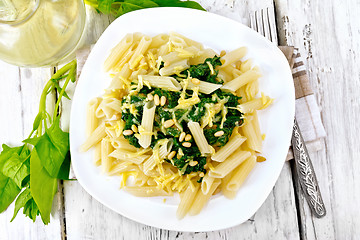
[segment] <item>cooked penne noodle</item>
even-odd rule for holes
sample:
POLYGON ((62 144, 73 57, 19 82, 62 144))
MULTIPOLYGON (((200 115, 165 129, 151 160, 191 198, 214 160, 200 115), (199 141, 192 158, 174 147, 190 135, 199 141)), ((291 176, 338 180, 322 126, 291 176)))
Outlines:
POLYGON ((156 35, 156 36, 152 38, 151 45, 150 43, 149 49, 158 48, 163 45, 167 43, 169 39, 169 36, 166 34, 160 34, 156 35))
POLYGON ((129 66, 131 70, 134 70, 144 56, 144 54, 150 45, 152 40, 152 38, 148 36, 143 36, 139 44, 135 50, 129 61, 129 66))
POLYGON ((171 65, 164 67, 160 69, 159 74, 162 76, 169 76, 174 74, 178 74, 184 70, 189 68, 190 66, 187 59, 185 59, 175 62, 174 61, 171 65))
POLYGON ((209 188, 209 190, 207 193, 203 193, 203 192, 199 190, 196 195, 193 203, 189 211, 189 215, 191 215, 191 216, 199 214, 200 212, 208 202, 210 198, 218 187, 220 185, 221 181, 218 179, 216 179, 211 185, 209 188))
POLYGON ((144 81, 147 81, 152 87, 156 87, 164 89, 171 91, 177 91, 181 90, 181 86, 178 81, 174 78, 173 77, 155 76, 143 75, 139 75, 138 78, 140 78, 144 81))
POLYGON ((247 177, 255 166, 256 164, 256 157, 257 156, 253 155, 247 159, 239 166, 235 169, 233 174, 227 186, 225 187, 230 191, 238 191, 238 190, 246 179, 247 177))
POLYGON ((132 167, 133 163, 124 161, 121 161, 119 162, 110 168, 110 169, 108 173, 110 175, 114 175, 118 174, 131 170, 130 167, 131 165, 132 167))
POLYGON ((198 80, 197 84, 195 84, 191 81, 190 80, 187 86, 187 89, 192 90, 196 87, 200 88, 199 89, 199 92, 207 94, 210 94, 223 86, 224 85, 219 84, 215 84, 203 81, 198 80))
POLYGON ((131 45, 133 42, 133 34, 127 34, 122 40, 122 41, 113 48, 109 56, 106 60, 104 64, 104 67, 105 71, 108 71, 113 68, 114 65, 120 60, 123 55, 131 45))
POLYGON ((83 152, 84 152, 88 150, 93 146, 99 142, 105 137, 106 137, 105 127, 105 123, 104 122, 96 128, 82 145, 81 144, 80 151, 83 152))
POLYGON ((139 143, 141 147, 145 148, 145 149, 149 147, 151 143, 153 128, 156 106, 153 101, 151 101, 146 103, 144 107, 141 125, 142 131, 140 131, 140 136, 139 143))
POLYGON ((257 136, 257 132, 260 132, 260 130, 254 128, 258 128, 257 117, 255 120, 253 115, 250 121, 249 119, 246 124, 243 125, 241 129, 243 134, 247 138, 246 143, 249 148, 257 152, 261 152, 262 147, 262 143, 261 136, 257 136), (255 121, 255 125, 254 123, 255 121))
POLYGON ((204 194, 208 194, 209 190, 210 192, 210 187, 211 187, 215 179, 214 177, 210 177, 208 173, 210 172, 206 173, 201 183, 201 190, 203 193, 204 194))
POLYGON ((204 135, 203 130, 198 122, 194 122, 190 121, 189 123, 188 121, 188 127, 191 132, 196 143, 202 155, 205 156, 209 155, 211 152, 209 145, 204 135))
POLYGON ((170 35, 170 37, 174 37, 175 36, 180 38, 184 40, 185 43, 189 46, 194 46, 201 50, 203 49, 203 44, 188 38, 176 32, 171 32, 170 35))
MULTIPOLYGON (((195 195, 196 196, 199 189, 199 185, 196 185, 196 187, 194 191, 189 185, 186 190, 181 197, 180 203, 177 210, 177 218, 180 219, 181 219, 187 214, 191 207, 195 199, 195 195)), ((201 192, 200 190, 199 192, 201 192)))
POLYGON ((257 98, 247 102, 245 102, 240 105, 239 104, 239 109, 244 113, 252 113, 253 111, 260 110, 264 105, 261 98, 257 98))
POLYGON ((221 89, 235 92, 237 90, 241 87, 250 82, 257 80, 261 75, 260 73, 254 70, 249 70, 238 77, 226 83, 221 89))
POLYGON ((131 162, 135 164, 140 164, 146 159, 150 157, 149 155, 133 156, 133 152, 128 151, 128 150, 117 149, 108 154, 110 155, 109 156, 120 160, 127 161, 131 162))
POLYGON ((229 156, 237 149, 241 146, 241 145, 246 139, 246 137, 242 136, 239 134, 233 134, 235 135, 231 138, 230 138, 229 142, 225 145, 211 157, 212 160, 218 162, 222 162, 229 156))
POLYGON ((170 152, 173 145, 173 143, 172 139, 164 142, 164 143, 159 149, 158 155, 157 153, 153 153, 153 155, 146 160, 143 165, 144 169, 143 170, 145 174, 147 174, 156 166, 157 162, 159 162, 165 158, 170 152))
POLYGON ((89 136, 96 128, 98 124, 98 118, 97 118, 95 113, 97 108, 98 108, 100 100, 100 98, 94 98, 88 103, 87 110, 87 115, 86 128, 87 136, 89 136))
POLYGON ((101 164, 101 143, 97 143, 95 146, 94 157, 94 163, 97 167, 98 166, 101 164))
POLYGON ((203 49, 198 52, 198 53, 199 54, 194 57, 189 59, 189 61, 191 65, 195 65, 201 63, 202 63, 208 58, 212 58, 218 54, 213 50, 211 49, 203 49))
POLYGON ((228 184, 231 179, 232 175, 232 173, 231 173, 227 175, 222 179, 220 187, 221 188, 221 192, 226 198, 230 199, 234 199, 236 195, 237 192, 235 191, 228 190, 227 187, 228 184))
POLYGON ((164 196, 172 196, 172 194, 170 193, 168 193, 162 189, 158 189, 157 187, 147 186, 127 186, 123 188, 127 192, 135 196, 140 197, 145 197, 164 196))
POLYGON ((241 47, 239 48, 225 54, 222 58, 221 57, 222 61, 224 61, 222 66, 220 67, 225 67, 237 61, 245 56, 247 52, 247 48, 245 47, 241 47))
POLYGON ((210 170, 209 175, 210 177, 219 178, 223 178, 233 170, 239 165, 246 159, 251 156, 251 153, 247 151, 238 150, 233 153, 223 162, 216 166, 214 170, 210 170))
POLYGON ((113 162, 110 156, 109 155, 112 151, 113 149, 110 143, 107 139, 102 139, 101 142, 101 164, 102 172, 104 173, 108 173, 111 167, 113 162))

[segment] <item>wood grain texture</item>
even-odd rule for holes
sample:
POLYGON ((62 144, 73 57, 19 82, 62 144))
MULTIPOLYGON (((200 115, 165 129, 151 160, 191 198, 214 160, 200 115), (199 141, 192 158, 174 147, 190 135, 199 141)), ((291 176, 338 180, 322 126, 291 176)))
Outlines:
MULTIPOLYGON (((50 68, 41 68, 33 69, 21 68, 0 62, 0 74, 1 78, 0 97, 0 143, 5 143, 14 146, 20 145, 22 140, 26 138, 31 131, 33 121, 38 111, 38 106, 40 97, 44 84, 50 77, 50 68)), ((59 216, 58 202, 59 194, 56 194, 53 206, 53 210, 50 224, 45 227, 39 216, 35 223, 23 215, 21 210, 14 221, 10 224, 14 209, 13 203, 4 213, 0 214, 0 238, 5 240, 10 239, 61 239, 61 234, 59 216)), ((54 100, 54 96, 49 98, 49 105, 54 100)))
POLYGON ((360 193, 358 185, 360 180, 359 169, 360 146, 357 140, 360 133, 360 127, 358 120, 360 105, 360 70, 359 66, 360 38, 360 23, 358 15, 360 11, 360 1, 350 0, 340 2, 334 1, 327 1, 325 5, 323 1, 293 1, 281 0, 276 2, 278 13, 277 19, 282 43, 299 47, 302 55, 306 57, 306 63, 308 68, 310 80, 317 94, 317 99, 322 109, 321 115, 327 134, 325 149, 315 154, 311 155, 324 200, 327 210, 327 216, 321 219, 316 219, 311 215, 301 192, 297 192, 300 210, 301 235, 303 239, 357 239, 360 234, 360 219, 358 215, 358 204, 360 200, 360 193))
MULTIPOLYGON (((291 170, 287 162, 276 185, 266 201, 256 214, 253 220, 232 228, 220 231, 204 233, 192 233, 169 231, 155 228, 134 222, 114 212, 101 204, 94 199, 82 189, 78 182, 72 181, 64 183, 66 227, 66 237, 71 240, 74 239, 237 239, 241 238, 246 239, 266 239, 270 238, 277 239, 299 239, 299 232, 292 179, 291 170)), ((255 2, 248 1, 210 0, 197 1, 203 5, 208 11, 232 18, 233 19, 248 24, 249 13, 262 8, 272 7, 272 1, 268 0, 264 0, 255 2)), ((100 24, 96 23, 101 16, 94 14, 90 25, 107 27, 102 20, 100 24)), ((63 111, 69 111, 69 107, 66 107, 64 102, 63 111)), ((66 121, 66 112, 62 122, 66 121)))

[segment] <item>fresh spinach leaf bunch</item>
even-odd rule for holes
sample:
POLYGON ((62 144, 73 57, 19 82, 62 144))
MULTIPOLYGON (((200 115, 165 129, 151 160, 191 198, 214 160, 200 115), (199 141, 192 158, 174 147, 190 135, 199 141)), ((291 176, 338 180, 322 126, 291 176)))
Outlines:
POLYGON ((118 17, 126 13, 137 10, 141 9, 159 7, 181 7, 197 9, 206 11, 201 5, 194 1, 169 0, 84 0, 85 3, 95 8, 99 12, 106 14, 110 14, 114 16, 114 17, 118 17))
POLYGON ((68 179, 70 164, 69 139, 69 134, 61 130, 60 125, 60 117, 58 113, 59 107, 62 97, 69 98, 65 91, 70 81, 75 82, 76 70, 76 61, 72 61, 56 72, 47 83, 43 91, 40 99, 39 112, 36 117, 33 124, 33 128, 28 138, 24 140, 22 146, 12 147, 3 144, 0 156, 0 213, 6 210, 9 205, 16 199, 13 220, 21 208, 23 208, 23 213, 34 221, 39 214, 44 224, 50 223, 50 215, 54 196, 57 191, 57 183, 58 179, 68 179), (56 90, 59 94, 52 117, 46 110, 46 99, 48 94, 56 90), (60 81, 64 81, 63 87, 60 87, 60 81))

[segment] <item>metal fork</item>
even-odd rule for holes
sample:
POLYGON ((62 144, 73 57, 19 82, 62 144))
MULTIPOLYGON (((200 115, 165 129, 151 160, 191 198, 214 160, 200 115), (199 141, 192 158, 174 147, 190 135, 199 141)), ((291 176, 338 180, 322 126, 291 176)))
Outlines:
MULTIPOLYGON (((311 161, 298 125, 296 119, 294 119, 294 124, 292 138, 292 143, 294 155, 297 174, 300 185, 311 210, 315 216, 319 218, 325 216, 326 211, 320 191, 313 166, 311 161)), ((250 27, 267 38, 267 39, 276 44, 278 44, 274 9, 266 8, 267 9, 262 9, 251 14, 250 15, 250 27)))

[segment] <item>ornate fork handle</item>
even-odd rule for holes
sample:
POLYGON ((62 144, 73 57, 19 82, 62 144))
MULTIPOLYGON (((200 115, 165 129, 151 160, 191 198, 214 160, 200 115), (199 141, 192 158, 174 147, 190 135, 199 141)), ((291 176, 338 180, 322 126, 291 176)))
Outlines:
POLYGON ((311 162, 310 158, 298 125, 296 119, 294 119, 293 133, 292 138, 292 143, 295 160, 298 177, 300 184, 306 199, 313 213, 316 217, 320 218, 326 215, 326 211, 320 191, 314 170, 313 166, 311 162))

